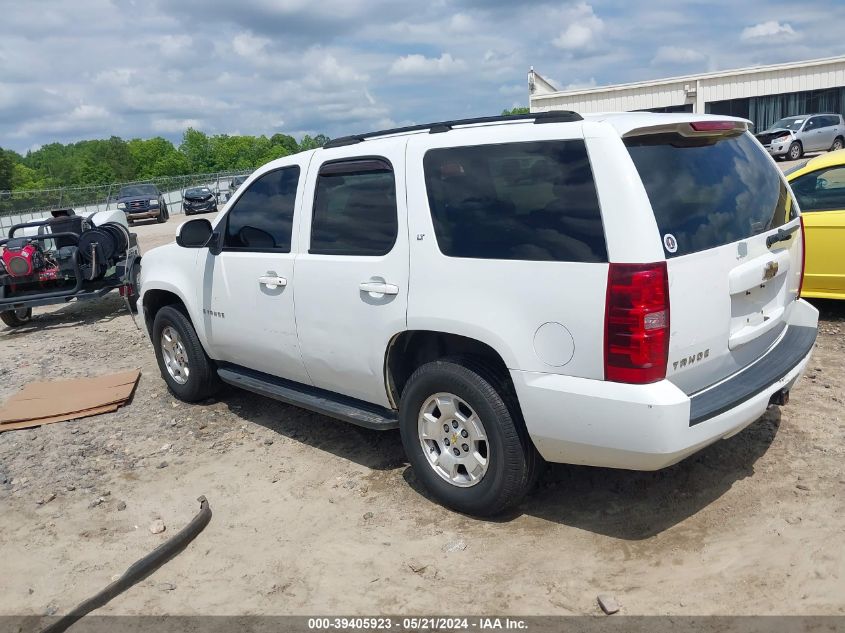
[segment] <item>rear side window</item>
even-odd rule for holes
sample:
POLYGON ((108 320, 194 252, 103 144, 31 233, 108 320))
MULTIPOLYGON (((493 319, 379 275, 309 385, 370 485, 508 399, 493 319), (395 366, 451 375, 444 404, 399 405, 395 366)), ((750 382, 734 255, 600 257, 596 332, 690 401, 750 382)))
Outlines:
POLYGON ((428 150, 424 159, 424 172, 428 198, 439 248, 447 256, 464 258, 582 262, 607 262, 607 250, 596 190, 584 142, 580 140, 562 140, 459 147, 428 150))
POLYGON ((290 252, 294 209, 300 169, 297 165, 268 172, 256 180, 243 192, 227 215, 224 247, 228 249, 290 252))
POLYGON ((321 167, 316 186, 309 253, 315 254, 366 256, 384 255, 391 251, 397 237, 398 229, 395 180, 391 164, 383 159, 362 159, 328 163, 321 167))
POLYGON ((667 257, 679 256, 712 248, 751 237, 778 227, 796 217, 788 191, 777 169, 749 134, 727 137, 687 138, 675 133, 626 138, 626 144, 648 194, 661 235, 667 257))

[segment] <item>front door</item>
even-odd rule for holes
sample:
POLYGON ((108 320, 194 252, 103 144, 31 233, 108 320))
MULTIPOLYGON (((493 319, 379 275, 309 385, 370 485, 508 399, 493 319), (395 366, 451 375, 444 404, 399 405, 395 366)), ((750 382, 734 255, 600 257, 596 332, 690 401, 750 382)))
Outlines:
POLYGON ((368 157, 349 159, 349 147, 323 151, 310 167, 304 206, 313 209, 310 219, 303 213, 300 242, 303 246, 296 262, 297 284, 295 294, 298 331, 305 366, 315 386, 379 405, 389 406, 384 379, 385 352, 392 337, 406 327, 409 265, 404 168, 405 139, 367 141, 368 157))
POLYGON ((297 164, 269 170, 252 182, 238 197, 217 227, 224 237, 223 251, 216 256, 205 252, 202 298, 203 317, 212 355, 218 360, 229 362, 302 383, 310 382, 302 362, 296 332, 293 297, 294 287, 294 255, 291 248, 297 192, 305 171, 297 164))

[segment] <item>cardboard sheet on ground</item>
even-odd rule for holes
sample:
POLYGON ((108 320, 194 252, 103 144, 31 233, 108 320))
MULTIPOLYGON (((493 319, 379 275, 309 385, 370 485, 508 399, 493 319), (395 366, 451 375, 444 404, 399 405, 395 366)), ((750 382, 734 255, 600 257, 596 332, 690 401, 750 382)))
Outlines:
POLYGON ((0 410, 0 432, 31 427, 115 411, 130 399, 141 373, 137 369, 125 372, 92 378, 39 382, 30 384, 9 399, 0 410))

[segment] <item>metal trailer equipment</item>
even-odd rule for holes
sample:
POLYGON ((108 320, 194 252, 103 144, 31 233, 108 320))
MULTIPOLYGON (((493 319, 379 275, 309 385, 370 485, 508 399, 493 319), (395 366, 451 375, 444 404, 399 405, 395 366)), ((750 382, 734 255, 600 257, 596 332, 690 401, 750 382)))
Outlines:
POLYGON ((131 312, 135 311, 138 294, 141 256, 136 234, 129 231, 123 211, 102 211, 86 217, 76 215, 72 209, 51 211, 52 218, 13 225, 5 239, 0 239, 0 319, 9 327, 22 326, 31 320, 33 307, 38 306, 97 299, 118 288, 131 312))

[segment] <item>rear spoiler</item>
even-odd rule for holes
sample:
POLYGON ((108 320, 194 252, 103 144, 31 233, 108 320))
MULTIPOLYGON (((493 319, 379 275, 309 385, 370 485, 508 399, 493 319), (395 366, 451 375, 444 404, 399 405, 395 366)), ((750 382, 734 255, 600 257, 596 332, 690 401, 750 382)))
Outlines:
POLYGON ((720 136, 730 136, 742 134, 748 130, 748 122, 741 120, 708 120, 681 122, 635 128, 625 133, 622 138, 651 135, 666 134, 677 134, 689 138, 720 136))

